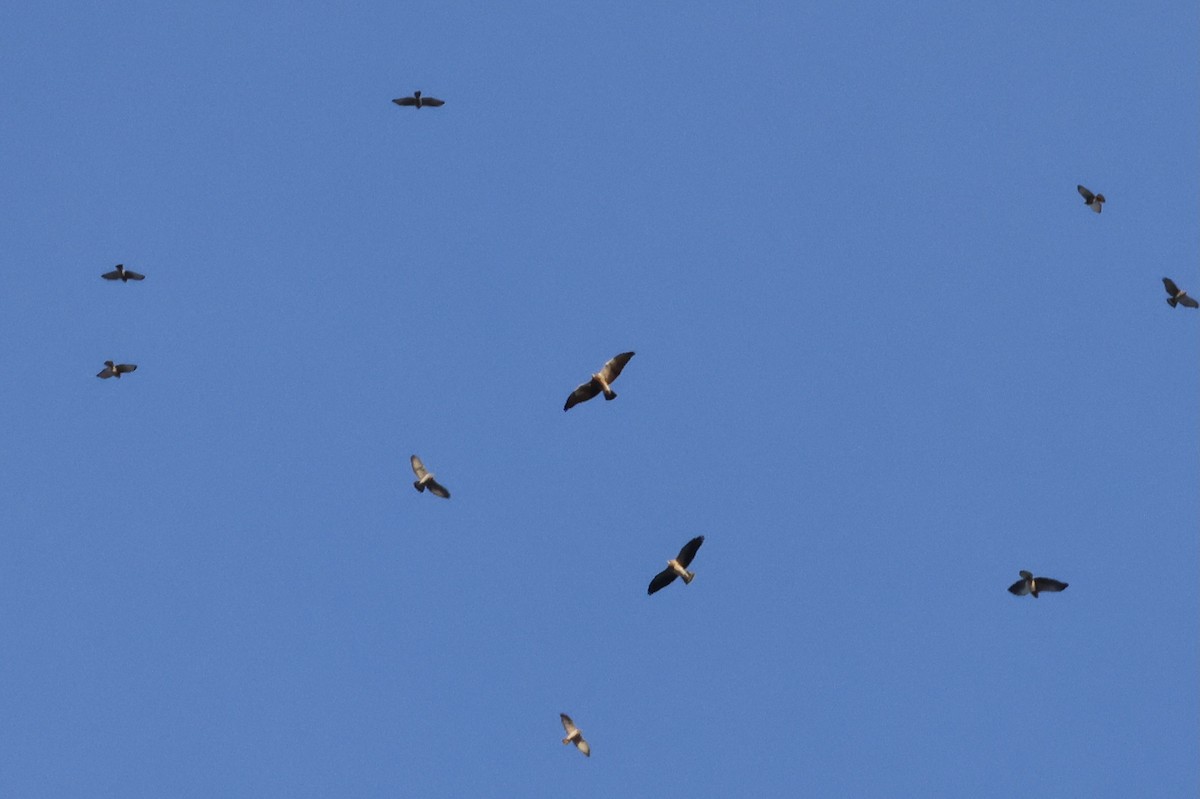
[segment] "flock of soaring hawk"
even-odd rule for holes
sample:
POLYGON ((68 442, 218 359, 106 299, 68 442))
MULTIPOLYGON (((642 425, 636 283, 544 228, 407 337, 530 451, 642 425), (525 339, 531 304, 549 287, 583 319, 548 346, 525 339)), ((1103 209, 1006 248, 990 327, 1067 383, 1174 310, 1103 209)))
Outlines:
MULTIPOLYGON (((616 355, 586 381, 577 386, 568 396, 564 406, 564 412, 603 393, 606 401, 618 397, 611 387, 635 353, 631 351, 616 355)), ((667 561, 666 568, 655 575, 649 584, 647 593, 651 595, 671 584, 677 577, 690 585, 696 574, 687 570, 704 540, 704 536, 696 536, 686 543, 675 557, 667 561)), ((1022 570, 1018 581, 1007 589, 1016 596, 1032 595, 1036 599, 1041 592, 1059 592, 1067 588, 1069 584, 1047 577, 1035 577, 1031 572, 1022 570)), ((450 499, 450 493, 426 468, 420 458, 414 454, 409 461, 416 478, 413 485, 418 492, 428 491, 439 498, 450 499)), ((573 744, 586 756, 590 756, 590 746, 569 715, 560 712, 560 719, 566 733, 563 744, 573 744)), ((1163 277, 1162 281, 1168 296, 1166 302, 1173 308, 1179 305, 1195 309, 1200 303, 1178 287, 1171 278, 1163 277)), ((401 107, 438 107, 444 105, 444 100, 422 95, 420 90, 411 95, 391 101, 401 107)), ((96 375, 100 378, 118 378, 137 369, 137 365, 120 363, 104 361, 105 368, 96 375)), ((145 276, 117 264, 115 269, 102 275, 105 280, 126 282, 144 280, 145 276)), ((1106 200, 1103 194, 1095 194, 1081 184, 1076 187, 1088 207, 1099 215, 1106 200)))

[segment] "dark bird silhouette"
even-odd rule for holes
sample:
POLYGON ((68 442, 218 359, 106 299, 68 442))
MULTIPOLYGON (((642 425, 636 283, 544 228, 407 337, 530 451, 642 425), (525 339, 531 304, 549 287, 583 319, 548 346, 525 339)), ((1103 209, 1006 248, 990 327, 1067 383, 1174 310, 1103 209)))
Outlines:
POLYGON ((560 719, 568 737, 561 739, 564 745, 572 743, 586 756, 590 757, 590 746, 572 720, 566 713, 560 713, 560 719))
POLYGON ((400 106, 412 106, 418 109, 427 106, 434 107, 438 107, 445 104, 443 100, 431 97, 423 97, 421 91, 415 91, 412 96, 393 99, 392 102, 400 106))
POLYGON ((1077 189, 1080 194, 1085 200, 1085 204, 1091 208, 1097 214, 1101 213, 1103 204, 1106 200, 1103 194, 1094 194, 1082 185, 1077 185, 1077 189))
POLYGON ((676 578, 681 577, 687 585, 694 579, 694 573, 687 570, 704 540, 704 536, 699 536, 692 539, 683 547, 675 558, 667 562, 667 567, 653 578, 648 587, 648 595, 651 595, 673 582, 676 578))
POLYGON ((1186 291, 1180 290, 1171 278, 1163 277, 1162 281, 1169 296, 1166 301, 1173 309, 1178 303, 1189 308, 1197 308, 1200 304, 1196 299, 1189 296, 1186 291))
POLYGON ((450 492, 443 486, 436 481, 433 474, 427 471, 419 457, 414 454, 410 459, 411 465, 414 473, 418 479, 413 484, 415 489, 419 492, 424 492, 427 487, 430 492, 436 496, 448 499, 450 498, 450 492))
POLYGON ((112 281, 119 280, 123 282, 128 282, 129 280, 140 281, 145 279, 144 275, 125 269, 123 264, 118 264, 113 271, 102 274, 102 278, 112 281))
POLYGON ((1019 572, 1022 579, 1010 586, 1008 590, 1015 595, 1022 596, 1030 594, 1036 599, 1040 592, 1060 592, 1068 587, 1068 583, 1061 582, 1050 578, 1042 577, 1034 577, 1031 572, 1023 570, 1019 572))
POLYGON ((113 377, 120 378, 122 374, 132 372, 137 369, 137 365, 133 364, 115 364, 112 360, 104 362, 105 368, 96 375, 100 378, 105 379, 113 377))
POLYGON ((634 356, 635 352, 626 352, 618 355, 608 361, 600 371, 592 375, 590 380, 578 386, 569 396, 564 406, 564 412, 582 402, 588 401, 603 392, 606 400, 616 399, 617 395, 612 389, 610 384, 618 377, 629 360, 634 356))

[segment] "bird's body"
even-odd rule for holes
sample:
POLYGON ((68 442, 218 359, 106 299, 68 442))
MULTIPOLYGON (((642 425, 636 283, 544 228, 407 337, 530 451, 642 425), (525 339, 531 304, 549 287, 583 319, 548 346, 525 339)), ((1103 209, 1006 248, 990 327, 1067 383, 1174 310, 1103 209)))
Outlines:
POLYGON ((665 587, 677 578, 682 578, 686 585, 694 579, 694 573, 687 570, 704 540, 704 536, 697 536, 684 545, 677 556, 667 562, 667 568, 660 572, 654 577, 649 585, 647 594, 651 595, 665 587))
POLYGON ((603 393, 606 401, 609 401, 616 398, 616 393, 612 389, 608 382, 605 378, 603 372, 593 373, 591 378, 599 387, 603 393))
POLYGON ((1095 194, 1082 185, 1077 185, 1077 189, 1080 194, 1085 200, 1085 204, 1098 214, 1102 212, 1102 207, 1106 200, 1103 194, 1095 194))
POLYGON ((422 91, 415 91, 412 96, 393 99, 392 102, 400 106, 411 106, 419 109, 426 106, 433 107, 438 107, 444 105, 444 101, 437 98, 422 96, 422 91))
POLYGON ((1051 578, 1043 577, 1035 577, 1031 572, 1023 570, 1019 572, 1022 579, 1010 586, 1008 590, 1015 595, 1022 596, 1030 594, 1036 599, 1041 592, 1059 592, 1067 588, 1068 584, 1051 578))
POLYGON ((586 756, 590 757, 590 746, 572 720, 566 713, 560 713, 560 719, 567 736, 561 740, 564 745, 573 744, 586 756))
POLYGON ((579 385, 569 396, 564 406, 565 412, 577 404, 588 401, 603 392, 606 400, 614 400, 617 396, 611 385, 621 373, 625 366, 635 353, 631 351, 619 354, 607 362, 599 372, 592 374, 588 381, 579 385))
POLYGON ((694 573, 690 572, 676 559, 672 559, 667 562, 667 566, 673 570, 676 575, 684 580, 685 584, 689 584, 694 578, 694 573))
POLYGON ((433 474, 427 471, 419 457, 414 454, 410 458, 410 463, 414 473, 418 479, 413 484, 415 489, 422 493, 428 488, 430 492, 436 496, 449 499, 451 494, 447 489, 435 480, 433 474))
POLYGON ((112 281, 119 280, 126 283, 130 280, 139 281, 144 280, 145 276, 124 268, 123 264, 117 264, 114 270, 101 275, 102 278, 112 281))
POLYGON ((135 371, 137 368, 137 364, 117 364, 110 360, 104 362, 105 368, 96 375, 102 379, 106 379, 114 377, 119 379, 122 374, 135 371))
POLYGON ((1180 290, 1172 279, 1164 277, 1162 281, 1169 296, 1166 301, 1173 309, 1178 304, 1190 308, 1195 308, 1200 307, 1200 303, 1196 299, 1189 296, 1186 291, 1180 290))

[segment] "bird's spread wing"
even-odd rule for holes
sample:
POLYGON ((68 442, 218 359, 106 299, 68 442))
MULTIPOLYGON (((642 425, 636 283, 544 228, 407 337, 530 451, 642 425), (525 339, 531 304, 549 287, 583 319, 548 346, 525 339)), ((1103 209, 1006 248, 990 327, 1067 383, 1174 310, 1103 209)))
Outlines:
POLYGON ((102 371, 97 374, 97 377, 105 379, 112 377, 116 372, 111 368, 106 366, 102 371))
POLYGON ((1029 594, 1029 586, 1026 580, 1023 579, 1018 581, 1009 587, 1008 590, 1015 595, 1022 596, 1029 594))
POLYGON ((402 98, 395 98, 392 102, 400 106, 415 106, 417 101, 415 97, 404 97, 402 98))
POLYGON ((663 570, 654 577, 648 587, 648 595, 651 595, 668 585, 677 578, 675 571, 669 568, 663 570))
POLYGON ((144 280, 145 276, 142 274, 134 272, 129 270, 125 270, 125 277, 130 280, 141 281, 139 280, 144 280))
POLYGON ((1062 582, 1049 578, 1037 577, 1035 580, 1039 593, 1046 592, 1058 592, 1063 590, 1068 587, 1067 583, 1062 582))
POLYGON ((1185 296, 1179 299, 1180 304, 1184 305, 1185 307, 1194 308, 1200 307, 1200 303, 1194 298, 1190 296, 1185 296))
POLYGON ((575 405, 593 398, 599 394, 601 389, 598 383, 592 379, 587 382, 579 385, 569 396, 564 406, 564 411, 568 410, 575 405))
POLYGON ((425 484, 430 492, 437 496, 448 499, 450 498, 450 492, 443 486, 435 480, 431 480, 425 484))
POLYGON ((580 752, 582 752, 585 756, 590 757, 590 746, 588 742, 581 737, 576 741, 576 745, 580 752))
POLYGON ((102 274, 102 278, 108 280, 116 280, 120 279, 121 275, 119 271, 115 270, 107 273, 102 274))
POLYGON ((138 365, 134 364, 117 364, 116 367, 116 371, 122 373, 127 373, 131 372, 136 371, 138 365))
POLYGON ((690 564, 704 540, 704 536, 699 536, 690 540, 680 551, 676 559, 685 569, 690 564))
POLYGON ((1093 202, 1096 196, 1088 189, 1081 185, 1077 185, 1077 189, 1080 194, 1085 200, 1089 204, 1093 202))
POLYGON ((560 719, 568 737, 570 737, 575 734, 578 730, 573 721, 567 714, 560 713, 560 719))
POLYGON ((411 467, 418 480, 423 479, 428 473, 419 457, 414 454, 410 458, 411 467))
POLYGON ((1173 297, 1179 293, 1178 287, 1171 278, 1164 277, 1162 279, 1166 292, 1173 297))
POLYGON ((601 375, 606 382, 610 383, 616 379, 621 373, 624 367, 634 355, 634 352, 626 352, 618 355, 607 362, 601 371, 601 375))
POLYGON ((445 101, 435 98, 422 96, 421 101, 421 105, 426 106, 438 107, 445 104, 445 101))

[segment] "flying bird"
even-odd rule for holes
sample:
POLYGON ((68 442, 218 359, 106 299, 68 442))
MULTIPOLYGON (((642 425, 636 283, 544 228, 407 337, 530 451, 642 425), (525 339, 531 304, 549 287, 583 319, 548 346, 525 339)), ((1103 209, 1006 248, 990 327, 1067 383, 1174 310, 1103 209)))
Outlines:
POLYGON ((704 540, 704 536, 699 536, 692 539, 681 549, 676 558, 667 562, 667 567, 653 578, 648 588, 648 595, 651 595, 673 582, 677 577, 681 577, 686 584, 690 584, 695 575, 686 568, 691 563, 704 540))
POLYGON ((590 757, 590 746, 572 720, 566 713, 560 713, 560 718, 567 735, 562 741, 564 745, 572 743, 586 756, 590 757))
POLYGON ((1040 592, 1060 592, 1068 587, 1068 583, 1061 582, 1050 578, 1042 577, 1034 577, 1031 572, 1023 570, 1019 572, 1022 579, 1010 586, 1008 591, 1020 597, 1031 593, 1036 600, 1040 592))
POLYGON ((115 364, 112 360, 104 362, 105 368, 96 375, 100 378, 105 379, 113 377, 120 378, 122 374, 132 372, 137 369, 137 365, 133 364, 115 364))
POLYGON ((1084 199, 1087 206, 1091 207, 1094 212, 1098 214, 1101 213, 1103 204, 1106 200, 1103 194, 1094 194, 1085 187, 1081 185, 1077 185, 1077 190, 1084 199))
POLYGON ((127 283, 130 280, 139 281, 144 280, 145 276, 130 270, 126 270, 123 264, 118 264, 113 271, 102 274, 102 278, 111 281, 120 280, 127 283))
POLYGON ((393 99, 392 102, 400 106, 413 106, 419 109, 425 106, 436 107, 444 105, 444 100, 431 97, 423 97, 421 91, 415 91, 412 96, 393 99))
POLYGON ((424 492, 427 487, 432 494, 440 497, 450 499, 450 492, 443 486, 436 481, 433 474, 427 471, 419 457, 414 454, 410 459, 411 465, 414 473, 418 478, 413 484, 418 492, 424 492))
POLYGON ((1169 296, 1166 301, 1173 309, 1178 303, 1185 307, 1194 308, 1200 307, 1200 303, 1196 299, 1189 296, 1186 291, 1180 290, 1171 278, 1163 277, 1162 281, 1169 296))
POLYGON ((616 399, 617 395, 612 389, 610 384, 618 377, 629 360, 634 356, 635 352, 626 352, 618 355, 608 361, 600 371, 592 375, 590 380, 578 386, 569 396, 564 406, 565 412, 577 404, 587 401, 603 392, 606 400, 616 399))

